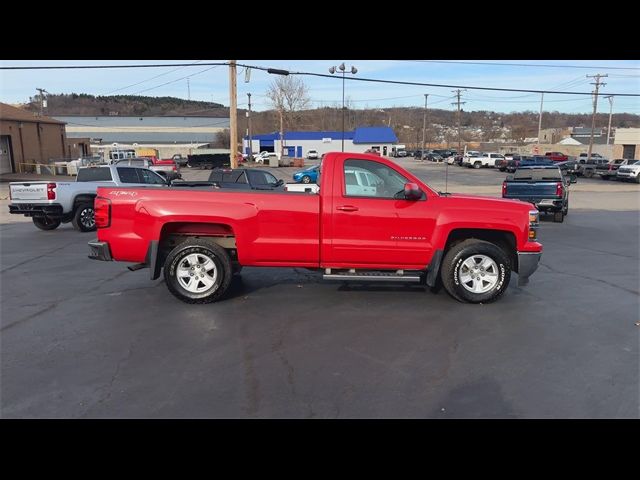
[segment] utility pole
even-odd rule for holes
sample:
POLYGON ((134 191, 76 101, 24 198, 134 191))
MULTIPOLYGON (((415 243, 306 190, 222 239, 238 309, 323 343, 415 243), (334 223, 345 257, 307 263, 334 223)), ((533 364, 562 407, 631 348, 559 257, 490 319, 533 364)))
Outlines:
POLYGON ((251 118, 251 93, 247 93, 248 97, 248 110, 247 114, 248 122, 248 129, 249 145, 248 156, 252 156, 252 139, 251 118))
POLYGON ((461 104, 465 104, 466 102, 460 102, 461 93, 467 89, 458 89, 451 91, 456 94, 457 98, 456 102, 452 103, 452 105, 457 105, 457 118, 458 140, 458 149, 457 154, 460 155, 461 151, 461 110, 460 108, 461 104))
POLYGON ((538 150, 539 150, 541 133, 541 128, 542 118, 543 106, 544 92, 542 92, 541 95, 540 111, 539 116, 538 135, 538 140, 537 144, 538 146, 538 150))
POLYGON ((425 147, 426 126, 426 125, 427 103, 429 94, 424 94, 425 98, 425 106, 423 114, 423 123, 422 146, 421 159, 423 158, 425 147))
POLYGON ((189 77, 187 77, 187 81, 188 93, 188 100, 190 100, 190 84, 189 77))
POLYGON ((591 159, 593 143, 594 132, 595 126, 595 119, 597 110, 598 94, 600 86, 605 84, 600 82, 601 77, 608 77, 608 74, 597 74, 595 75, 586 75, 587 78, 594 78, 596 79, 595 83, 591 83, 595 86, 593 106, 594 105, 592 117, 592 123, 591 130, 590 139, 587 158, 587 162, 591 159))
POLYGON ((609 120, 608 124, 607 137, 607 145, 609 145, 610 139, 612 116, 613 101, 614 95, 610 95, 606 97, 609 100, 610 106, 609 120))
POLYGON ((45 89, 39 88, 37 88, 35 89, 39 91, 40 109, 40 116, 43 116, 44 112, 44 93, 48 93, 45 89))
POLYGON ((229 67, 230 100, 230 162, 231 168, 237 168, 237 160, 236 156, 237 142, 237 85, 236 60, 230 60, 229 67))

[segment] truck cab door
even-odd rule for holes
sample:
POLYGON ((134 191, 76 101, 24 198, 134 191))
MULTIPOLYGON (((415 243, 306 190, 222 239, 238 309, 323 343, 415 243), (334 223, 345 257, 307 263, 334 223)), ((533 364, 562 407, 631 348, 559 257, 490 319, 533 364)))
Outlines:
POLYGON ((411 182, 399 172, 385 164, 371 160, 349 159, 340 159, 336 161, 332 190, 333 198, 330 222, 331 227, 324 239, 330 246, 324 249, 322 265, 335 268, 424 269, 432 255, 431 235, 436 221, 430 213, 426 193, 420 201, 404 199, 404 184, 411 182))

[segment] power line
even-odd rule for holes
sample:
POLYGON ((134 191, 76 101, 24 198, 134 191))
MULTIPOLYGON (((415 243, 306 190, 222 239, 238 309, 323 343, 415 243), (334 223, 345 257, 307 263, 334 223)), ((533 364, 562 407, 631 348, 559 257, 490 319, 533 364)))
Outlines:
POLYGON ((567 68, 590 69, 598 69, 629 70, 640 70, 640 67, 636 67, 594 66, 571 65, 549 64, 535 64, 488 62, 455 61, 427 60, 412 60, 412 62, 437 63, 452 64, 490 65, 495 66, 516 66, 533 67, 556 68, 567 68))
MULTIPOLYGON (((194 66, 196 64, 190 63, 174 63, 172 64, 144 64, 122 65, 72 65, 50 66, 0 66, 0 70, 40 70, 63 69, 105 69, 148 68, 184 67, 194 66)), ((229 62, 210 62, 206 63, 199 63, 198 66, 218 66, 229 65, 229 62)))
POLYGON ((167 85, 178 82, 178 81, 190 78, 191 77, 205 72, 211 70, 215 68, 220 65, 216 65, 200 71, 180 78, 152 87, 130 94, 131 95, 135 95, 167 85))
MULTIPOLYGON (((578 95, 594 95, 589 92, 577 92, 546 90, 522 89, 491 87, 482 87, 446 84, 436 84, 421 82, 416 82, 393 80, 375 79, 371 78, 359 77, 346 77, 347 81, 355 81, 389 84, 435 87, 444 88, 448 88, 481 90, 500 91, 518 92, 539 93, 555 94, 578 95)), ((309 72, 300 72, 252 66, 252 68, 282 75, 292 75, 311 76, 323 78, 337 78, 331 75, 309 72)), ((640 94, 616 93, 610 93, 611 95, 633 97, 640 97, 640 94)))
MULTIPOLYGON (((347 77, 346 80, 388 84, 409 85, 426 87, 451 88, 481 90, 538 93, 575 95, 592 95, 592 93, 586 92, 576 92, 545 90, 484 87, 444 84, 434 84, 422 82, 415 82, 392 80, 377 79, 361 77, 347 77)), ((55 69, 98 69, 121 68, 153 68, 179 66, 193 66, 193 64, 151 64, 139 65, 78 65, 56 66, 0 66, 0 70, 22 70, 55 69)), ((237 66, 245 67, 263 71, 273 74, 288 75, 297 75, 312 76, 324 78, 339 78, 331 75, 308 72, 298 72, 244 64, 237 64, 237 66)), ((200 63, 199 66, 220 66, 229 65, 229 62, 211 62, 207 63, 200 63)), ((640 94, 614 93, 608 93, 617 96, 640 97, 640 94)), ((607 68, 630 69, 635 70, 638 68, 622 67, 603 67, 607 68)), ((522 64, 507 64, 514 66, 522 66, 522 64)))
MULTIPOLYGON (((113 93, 127 89, 147 82, 165 75, 167 75, 181 69, 185 68, 187 67, 182 66, 166 72, 160 74, 133 84, 113 90, 107 93, 103 94, 105 96, 109 95, 113 93)), ((196 65, 200 62, 200 60, 190 65, 196 65)))

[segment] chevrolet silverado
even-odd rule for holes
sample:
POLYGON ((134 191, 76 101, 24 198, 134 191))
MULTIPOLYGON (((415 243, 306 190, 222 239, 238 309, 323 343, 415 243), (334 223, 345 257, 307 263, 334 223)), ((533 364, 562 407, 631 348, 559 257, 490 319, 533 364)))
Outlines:
POLYGON ((346 281, 421 282, 436 290, 442 285, 453 298, 462 302, 487 303, 498 299, 507 288, 512 271, 518 273, 520 286, 526 284, 529 276, 536 271, 543 247, 536 240, 538 211, 525 202, 437 192, 390 160, 370 154, 333 152, 324 155, 319 193, 250 190, 173 188, 167 189, 108 187, 100 188, 94 204, 98 238, 89 243, 91 259, 137 263, 129 269, 149 267, 151 279, 158 279, 163 269, 167 287, 174 296, 188 303, 208 303, 222 299, 234 275, 242 266, 265 267, 295 267, 321 270, 324 279, 346 281), (365 173, 359 182, 357 175, 365 173))

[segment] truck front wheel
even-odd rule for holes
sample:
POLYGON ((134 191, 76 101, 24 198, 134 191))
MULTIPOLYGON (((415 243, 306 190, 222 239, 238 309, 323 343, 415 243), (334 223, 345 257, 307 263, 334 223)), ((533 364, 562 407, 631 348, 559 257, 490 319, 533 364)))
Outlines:
POLYGON ((233 272, 229 255, 221 246, 207 240, 194 238, 181 243, 170 252, 164 264, 164 276, 168 289, 174 296, 187 303, 211 303, 220 299, 226 292, 230 284, 233 272))
POLYGON ((56 229, 61 223, 61 219, 55 219, 47 217, 32 217, 32 220, 35 226, 40 229, 45 231, 52 230, 56 229))
POLYGON ((486 241, 474 239, 468 239, 457 244, 450 249, 444 257, 441 272, 441 278, 444 287, 451 296, 461 302, 474 303, 489 303, 498 299, 504 292, 508 286, 511 273, 511 267, 509 259, 503 249, 492 243, 486 241))

